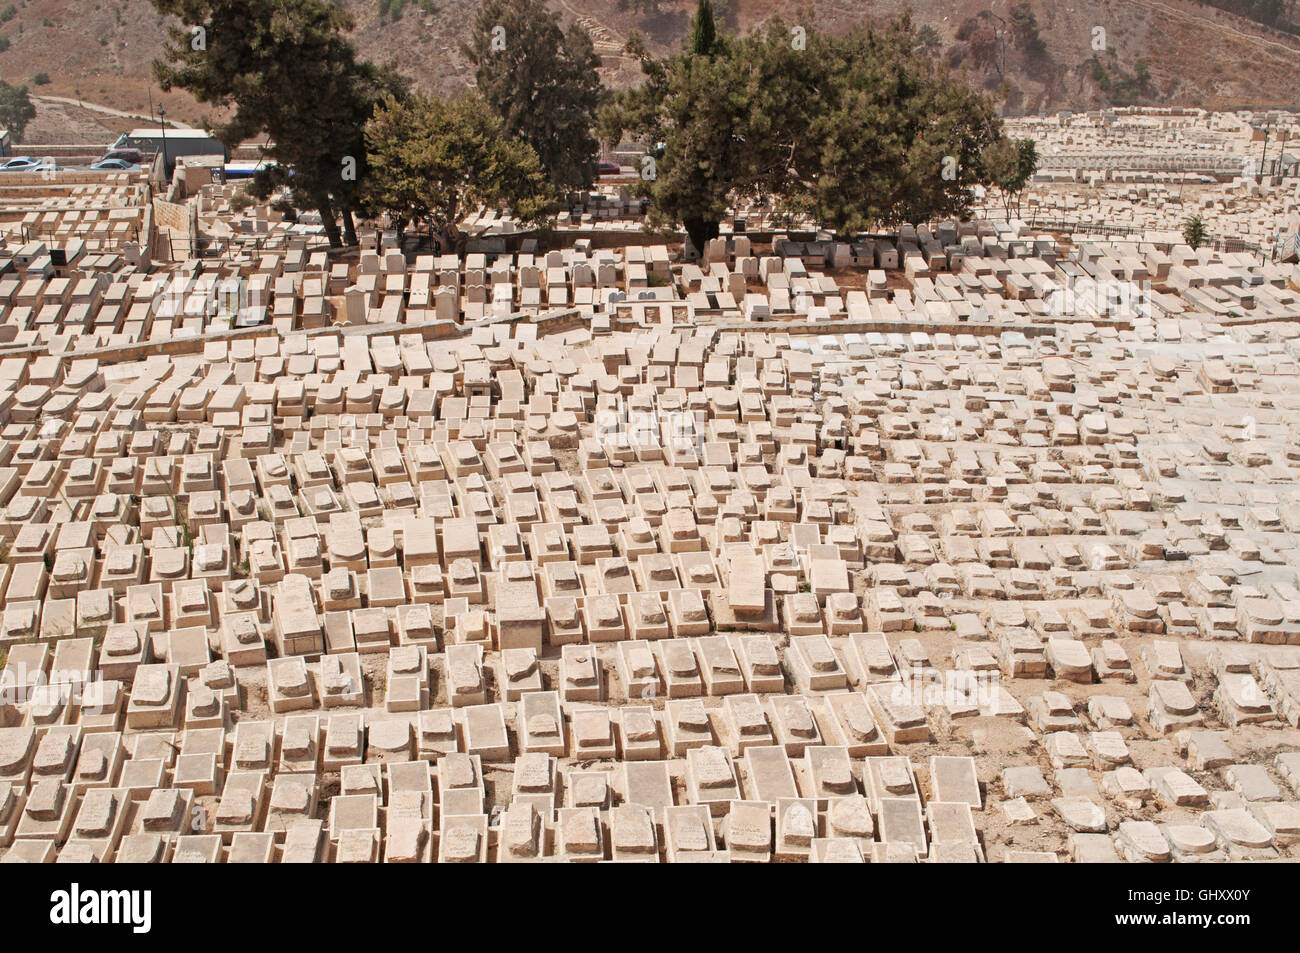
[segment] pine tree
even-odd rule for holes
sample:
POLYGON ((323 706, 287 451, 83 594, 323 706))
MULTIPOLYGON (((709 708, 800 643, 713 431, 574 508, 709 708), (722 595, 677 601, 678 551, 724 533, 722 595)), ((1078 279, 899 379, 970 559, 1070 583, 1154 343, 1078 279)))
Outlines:
POLYGON ((601 61, 586 31, 575 24, 566 32, 560 29, 558 18, 541 0, 490 0, 480 9, 471 41, 462 51, 475 67, 476 90, 503 120, 506 135, 520 138, 534 149, 550 181, 561 189, 586 188, 595 180, 599 145, 593 134, 597 111, 608 98, 597 71, 601 61))
POLYGON ((716 42, 716 25, 711 0, 699 0, 697 11, 692 21, 690 39, 690 51, 698 56, 705 56, 712 55, 716 42))
MULTIPOLYGON (((845 236, 886 225, 966 214, 973 200, 973 185, 991 183, 987 151, 1006 140, 990 97, 951 78, 917 53, 918 42, 906 17, 882 29, 861 26, 840 37, 807 30, 802 44, 791 44, 791 30, 778 20, 744 38, 715 37, 708 56, 700 55, 694 38, 682 53, 665 58, 641 57, 645 83, 620 95, 601 120, 608 139, 629 131, 646 145, 653 175, 644 175, 638 189, 649 198, 652 224, 684 226, 696 250, 717 234, 728 210, 744 200, 774 200, 785 217, 807 215, 817 224, 845 236)), ((1015 179, 1036 158, 1006 148, 1007 173, 1015 179)))
POLYGON ((219 110, 234 107, 232 116, 213 130, 230 147, 255 134, 266 133, 272 142, 267 155, 279 163, 273 172, 258 174, 253 189, 264 196, 276 185, 291 185, 295 205, 318 210, 331 245, 355 241, 354 212, 363 212, 362 185, 365 175, 362 130, 380 96, 405 94, 408 82, 389 70, 358 59, 344 35, 352 29, 352 19, 327 0, 151 0, 158 12, 178 17, 182 26, 172 28, 164 59, 154 62, 154 73, 164 90, 180 88, 219 110), (337 219, 341 216, 346 230, 341 238, 337 219), (205 38, 201 47, 193 42, 198 34, 205 38))

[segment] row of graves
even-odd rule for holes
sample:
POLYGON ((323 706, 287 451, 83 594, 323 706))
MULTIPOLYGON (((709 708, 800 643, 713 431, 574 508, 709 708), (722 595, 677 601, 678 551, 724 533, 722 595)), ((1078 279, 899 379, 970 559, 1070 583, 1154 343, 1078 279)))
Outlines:
POLYGON ((39 241, 61 247, 75 241, 85 246, 90 253, 123 253, 130 244, 141 242, 149 191, 141 173, 44 173, 37 171, 24 173, 6 172, 0 183, 0 237, 5 249, 16 251, 31 241, 39 241))
MULTIPOLYGON (((1182 242, 1170 208, 1127 240, 986 217, 837 241, 814 232, 759 238, 733 228, 692 257, 635 231, 638 208, 611 189, 575 197, 555 248, 488 211, 472 223, 485 236, 460 255, 406 250, 388 235, 365 233, 358 252, 334 255, 312 243, 312 225, 241 203, 228 186, 205 186, 192 201, 213 254, 172 263, 60 230, 8 242, 0 285, 0 862, 990 862, 1294 860, 1300 850, 1300 464, 1296 266, 1182 242)), ((1230 154, 1255 138, 1251 118, 1170 112, 1100 117, 1132 140, 1133 172, 1182 150, 1230 154)), ((1056 117, 1075 148, 1101 149, 1085 121, 1056 117)), ((1273 183, 1258 200, 1286 213, 1273 183)))
MULTIPOLYGON (((1134 236, 1174 227, 1186 218, 1199 214, 1211 240, 1237 240, 1269 255, 1279 235, 1300 232, 1300 181, 1293 141, 1300 139, 1300 123, 1292 113, 1209 113, 1199 110, 1133 109, 1010 119, 1007 124, 1008 135, 1033 138, 1039 155, 1039 169, 1018 202, 1021 215, 1033 222, 1067 223, 1083 232, 1091 228, 1113 235, 1120 231, 1134 236)), ((993 192, 979 207, 980 214, 999 219, 1007 214, 1001 197, 993 192)))
MULTIPOLYGON (((126 242, 120 252, 98 254, 94 243, 72 236, 59 243, 33 238, 0 253, 0 343, 56 355, 170 341, 250 329, 279 336, 340 326, 431 327, 454 335, 497 322, 567 312, 597 335, 641 324, 849 323, 863 330, 889 331, 932 326, 954 331, 969 323, 990 331, 1030 329, 1082 322, 1127 327, 1188 312, 1209 313, 1222 320, 1278 320, 1295 314, 1296 266, 1206 245, 1193 251, 1176 231, 1145 228, 1118 238, 1037 230, 1023 219, 937 223, 838 243, 825 234, 799 240, 781 233, 761 245, 742 233, 711 240, 697 260, 683 260, 665 244, 613 244, 599 223, 564 248, 543 249, 535 236, 511 242, 491 236, 464 254, 405 253, 394 236, 366 233, 359 255, 333 256, 309 235, 261 206, 228 219, 229 237, 209 246, 216 256, 153 265, 141 242, 126 242)), ((207 216, 229 212, 217 199, 233 186, 207 186, 197 199, 207 216)))
MULTIPOLYGON (((1291 859, 1300 833, 1300 642, 1297 333, 1290 322, 1224 323, 1193 296, 1181 308, 1119 322, 1061 321, 951 333, 916 311, 911 330, 807 334, 775 325, 635 315, 604 330, 503 321, 432 340, 412 329, 295 329, 142 358, 72 350, 0 358, 0 647, 0 860, 376 862, 754 861, 881 862, 1291 859)), ((1099 245, 1087 262, 1126 262, 1099 245)))

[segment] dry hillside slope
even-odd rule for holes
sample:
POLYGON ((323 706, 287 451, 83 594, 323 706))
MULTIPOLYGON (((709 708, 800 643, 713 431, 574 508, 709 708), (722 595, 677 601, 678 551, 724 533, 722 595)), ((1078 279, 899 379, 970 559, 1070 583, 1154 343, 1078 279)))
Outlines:
MULTIPOLYGON (((864 16, 881 19, 910 9, 916 24, 935 28, 934 54, 967 70, 973 82, 1005 93, 1009 112, 1091 108, 1136 97, 1136 101, 1222 108, 1294 104, 1293 76, 1300 65, 1300 39, 1192 0, 1030 0, 1047 54, 1035 59, 1018 50, 1008 26, 1015 0, 807 0, 715 0, 733 28, 748 29, 778 15, 791 24, 809 20, 826 29, 842 29, 864 16), (1092 65, 1094 30, 1103 27, 1108 51, 1099 56, 1105 83, 1092 65), (1142 61, 1150 82, 1139 88, 1132 83, 1142 61), (976 46, 982 36, 991 55, 980 60, 976 46)), ((204 112, 183 93, 161 94, 151 80, 150 63, 160 52, 167 24, 146 0, 24 0, 0 25, 0 37, 10 42, 0 56, 0 77, 17 84, 45 72, 50 82, 31 90, 39 95, 65 97, 128 112, 146 113, 161 101, 177 120, 199 122, 204 112)), ((482 0, 340 0, 356 19, 355 43, 368 58, 394 61, 423 86, 451 92, 473 80, 458 49, 482 0)), ((591 32, 606 60, 607 82, 620 86, 636 80, 637 69, 619 54, 623 42, 633 29, 644 33, 653 49, 666 50, 680 42, 695 0, 659 0, 655 10, 636 9, 632 0, 550 0, 566 21, 578 21, 591 32)), ((50 103, 28 132, 29 142, 55 142, 82 135, 106 135, 133 120, 50 103)), ((0 16, 9 4, 0 0, 0 16)))

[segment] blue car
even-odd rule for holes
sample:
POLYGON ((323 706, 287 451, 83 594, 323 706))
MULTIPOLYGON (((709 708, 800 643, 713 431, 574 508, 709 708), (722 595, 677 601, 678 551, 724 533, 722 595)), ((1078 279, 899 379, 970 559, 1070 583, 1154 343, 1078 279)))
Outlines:
POLYGON ((0 171, 57 171, 57 166, 52 158, 44 159, 28 156, 22 156, 9 158, 0 164, 0 171))

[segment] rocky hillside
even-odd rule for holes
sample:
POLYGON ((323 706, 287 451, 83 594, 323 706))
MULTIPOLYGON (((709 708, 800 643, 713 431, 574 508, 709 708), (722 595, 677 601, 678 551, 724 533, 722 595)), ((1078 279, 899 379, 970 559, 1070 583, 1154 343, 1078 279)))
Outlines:
MULTIPOLYGON (((1008 112, 1019 113, 1135 102, 1224 108, 1294 104, 1294 85, 1285 81, 1300 67, 1300 36, 1240 16, 1199 0, 800 0, 715 0, 732 28, 748 29, 778 15, 791 25, 809 20, 826 29, 843 29, 861 17, 884 18, 909 10, 924 33, 926 51, 1002 97, 1008 112)), ((160 52, 167 24, 146 0, 0 0, 0 77, 12 83, 29 83, 33 94, 73 101, 49 100, 28 133, 28 141, 55 142, 102 134, 134 122, 130 117, 75 107, 76 102, 144 115, 161 102, 175 119, 195 123, 204 113, 184 93, 161 94, 151 79, 150 63, 160 52)), ((339 0, 356 20, 355 42, 368 58, 394 61, 426 87, 450 92, 473 81, 458 50, 481 0, 339 0)), ((636 80, 637 69, 620 51, 632 30, 642 32, 652 49, 667 50, 679 43, 696 0, 551 0, 552 8, 588 29, 605 57, 607 82, 620 86, 636 80)), ((1236 9, 1254 11, 1247 1, 1236 9)))

